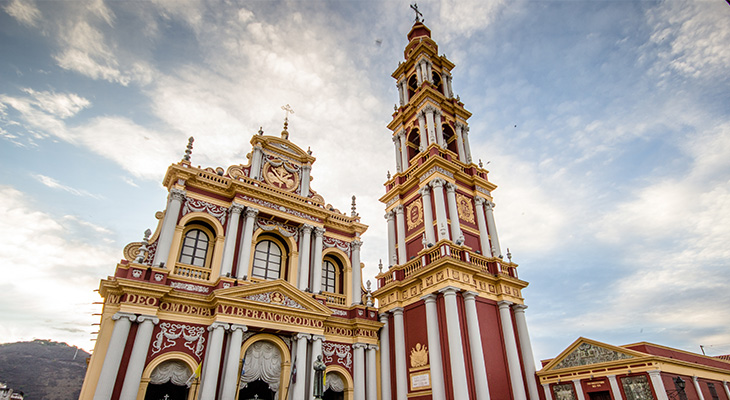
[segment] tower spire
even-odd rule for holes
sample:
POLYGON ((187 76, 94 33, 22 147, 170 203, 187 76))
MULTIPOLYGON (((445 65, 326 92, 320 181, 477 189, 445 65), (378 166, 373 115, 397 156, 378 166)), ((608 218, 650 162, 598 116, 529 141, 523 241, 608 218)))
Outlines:
POLYGON ((289 135, 288 130, 288 115, 294 113, 294 111, 289 104, 285 104, 287 105, 281 107, 281 109, 285 111, 285 118, 284 127, 281 133, 281 137, 284 139, 288 140, 289 135))

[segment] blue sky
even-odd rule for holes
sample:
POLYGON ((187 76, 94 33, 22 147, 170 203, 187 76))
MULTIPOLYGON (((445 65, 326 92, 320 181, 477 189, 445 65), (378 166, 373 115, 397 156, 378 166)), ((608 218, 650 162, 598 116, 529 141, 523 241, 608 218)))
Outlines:
MULTIPOLYGON (((166 193, 160 183, 167 166, 181 158, 189 136, 194 136, 193 164, 224 167, 245 162, 250 137, 260 129, 275 136, 281 129, 284 104, 291 104, 290 139, 315 154, 312 188, 341 211, 349 209, 351 195, 357 195, 358 211, 370 229, 363 238, 366 279, 372 279, 387 251, 383 205, 379 203, 387 171, 395 169, 388 123, 398 96, 391 74, 401 60, 413 15, 406 1, 258 1, 40 2, 0 1, 0 295, 0 342, 48 338, 90 349, 99 279, 111 274, 124 246, 155 226, 154 213, 164 207, 166 193)), ((730 7, 725 1, 441 1, 418 2, 442 52, 455 63, 453 88, 471 112, 470 137, 474 159, 482 159, 497 186, 495 214, 503 249, 509 247, 529 288, 524 292, 536 358, 552 358, 580 335, 615 344, 649 341, 697 352, 701 344, 712 355, 730 353, 730 297, 726 275, 730 262, 730 108, 730 7)))

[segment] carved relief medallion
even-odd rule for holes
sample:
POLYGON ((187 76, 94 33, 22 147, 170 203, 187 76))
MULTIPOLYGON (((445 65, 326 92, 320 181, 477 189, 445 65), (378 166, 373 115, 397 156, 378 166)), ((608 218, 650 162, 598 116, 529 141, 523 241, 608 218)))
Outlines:
POLYGON ((298 187, 299 180, 299 176, 294 168, 287 168, 287 162, 282 162, 277 166, 270 162, 265 165, 263 174, 266 182, 267 183, 280 189, 288 191, 292 191, 298 187))
POLYGON ((466 222, 475 223, 474 214, 471 200, 467 196, 457 193, 456 196, 456 200, 458 212, 460 219, 466 222))
POLYGON ((411 349, 410 360, 411 368, 416 368, 426 366, 428 363, 428 351, 427 346, 420 343, 417 343, 414 348, 411 349))
POLYGON ((406 207, 407 230, 411 230, 415 228, 423 222, 423 204, 419 201, 414 201, 406 207))

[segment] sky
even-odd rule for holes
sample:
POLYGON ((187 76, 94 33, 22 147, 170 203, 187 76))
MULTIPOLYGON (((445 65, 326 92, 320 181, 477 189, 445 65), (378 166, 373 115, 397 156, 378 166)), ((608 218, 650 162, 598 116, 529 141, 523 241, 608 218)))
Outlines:
MULTIPOLYGON (((112 274, 126 244, 142 239, 144 230, 156 228, 155 212, 164 209, 167 193, 160 183, 168 166, 182 159, 188 137, 195 136, 192 164, 215 167, 246 163, 250 137, 261 127, 267 135, 281 132, 285 105, 291 104, 290 140, 314 153, 312 188, 336 208, 348 212, 353 194, 363 223, 371 226, 363 237, 364 280, 373 280, 379 260, 388 258, 382 197, 387 173, 395 170, 393 145, 387 128, 398 96, 392 74, 402 57, 414 16, 407 1, 56 1, 4 0, 0 2, 0 319, 0 343, 39 338, 61 341, 91 350, 100 310, 99 280, 112 274)), ((521 278, 531 283, 524 294, 535 359, 553 358, 580 336, 618 345, 647 341, 709 355, 730 354, 730 293, 727 274, 730 267, 730 7, 726 1, 478 1, 418 1, 440 53, 455 63, 452 88, 473 114, 469 121, 472 154, 484 162, 494 184, 495 216, 502 248, 510 248, 521 278)))

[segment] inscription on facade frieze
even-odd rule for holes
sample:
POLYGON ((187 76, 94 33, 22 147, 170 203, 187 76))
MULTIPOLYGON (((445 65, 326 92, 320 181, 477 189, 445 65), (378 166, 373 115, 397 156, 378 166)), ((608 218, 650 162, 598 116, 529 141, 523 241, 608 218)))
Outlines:
POLYGON ((310 318, 299 316, 294 316, 286 314, 281 314, 269 311, 262 311, 234 306, 218 305, 216 312, 219 314, 223 314, 277 323, 302 327, 322 328, 324 324, 322 321, 310 318))
POLYGON ((552 369, 558 369, 595 364, 619 360, 634 358, 630 355, 613 350, 601 347, 588 343, 582 343, 581 345, 567 356, 552 369))
POLYGON ((324 334, 329 335, 333 335, 350 337, 355 336, 354 333, 353 329, 333 326, 325 326, 324 334))
POLYGON ((161 302, 159 309, 162 311, 169 312, 186 314, 191 315, 208 317, 213 315, 212 308, 208 307, 203 307, 180 303, 172 302, 161 302))
POLYGON ((128 303, 139 305, 153 306, 157 305, 159 300, 153 297, 128 293, 123 296, 123 302, 128 303))

